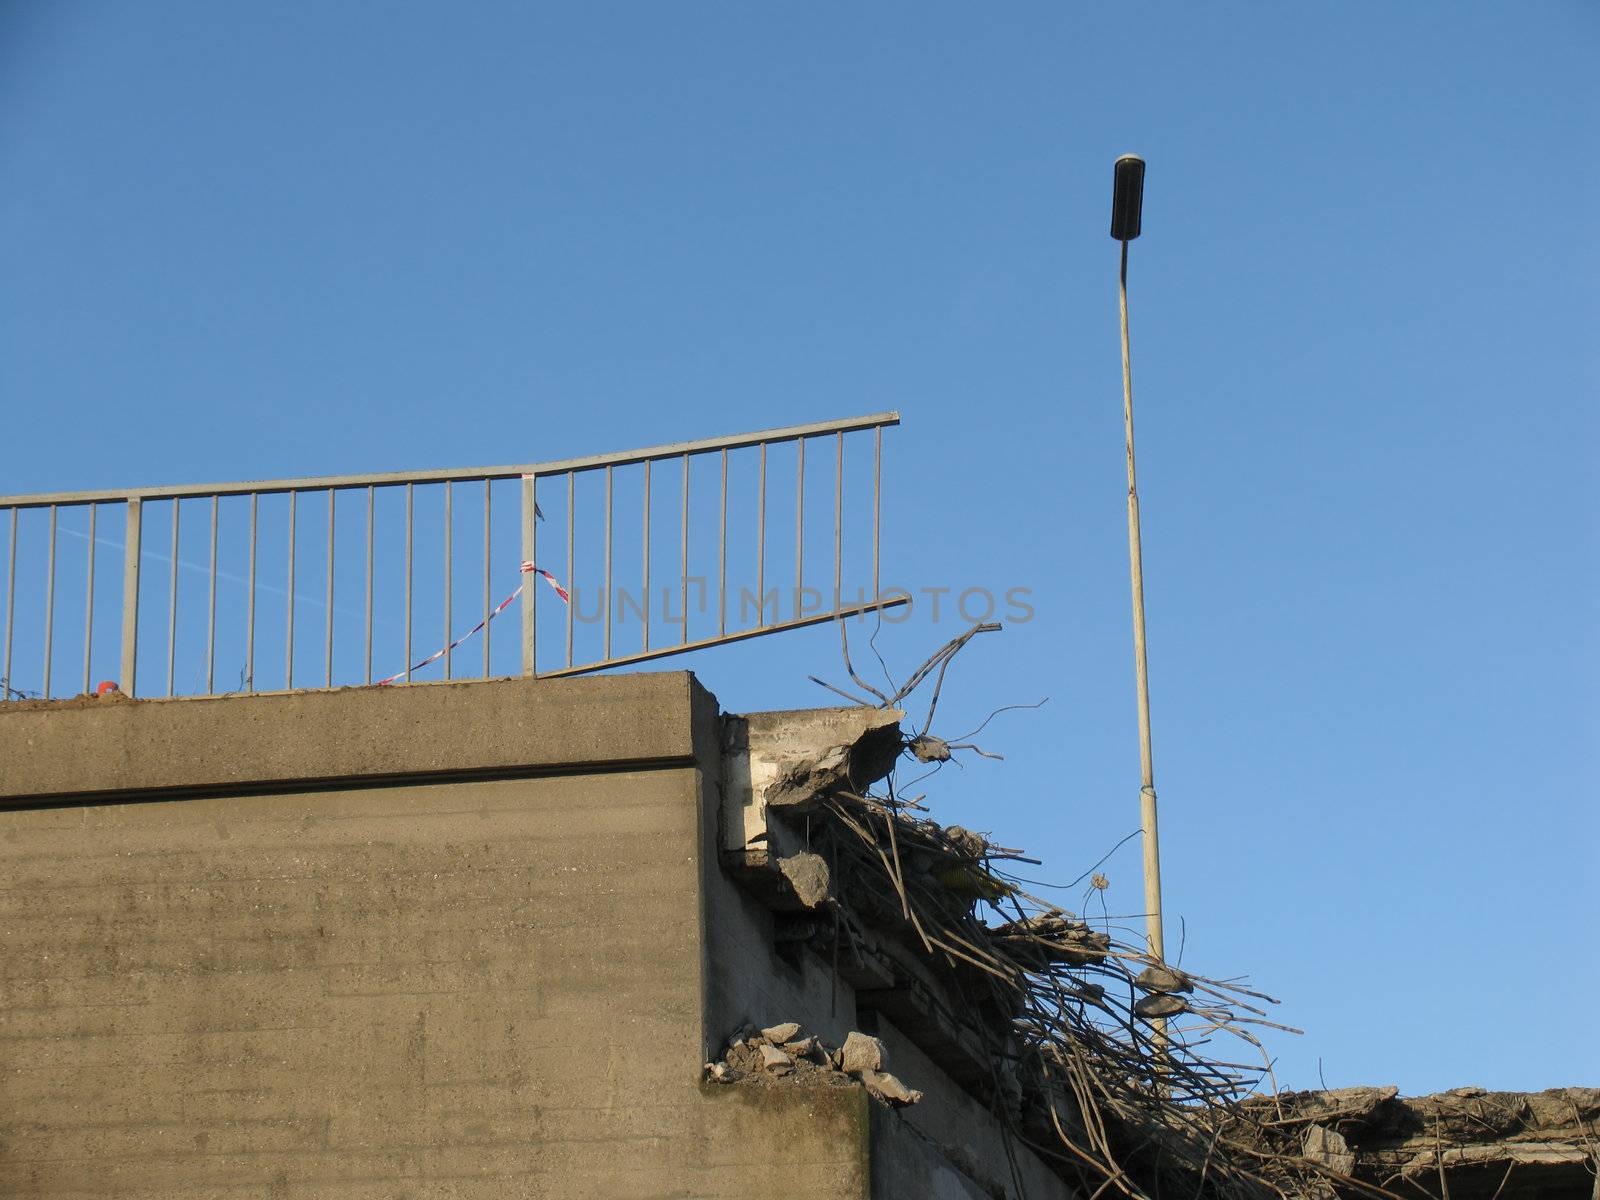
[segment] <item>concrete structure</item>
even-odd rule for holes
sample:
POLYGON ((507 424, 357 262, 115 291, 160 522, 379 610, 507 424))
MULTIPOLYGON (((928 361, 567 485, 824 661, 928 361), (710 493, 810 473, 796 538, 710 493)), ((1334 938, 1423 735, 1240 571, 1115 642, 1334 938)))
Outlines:
POLYGON ((807 1197, 977 1197, 1066 1195, 1058 1180, 935 1060, 940 1046, 902 1031, 885 1006, 870 1013, 830 963, 777 945, 772 908, 721 865, 725 733, 716 702, 686 673, 546 681, 512 680, 164 701, 88 700, 0 705, 0 1197, 216 1198, 807 1197), (888 1044, 895 1071, 928 1098, 897 1112, 857 1087, 720 1086, 702 1078, 740 1024, 788 1020, 838 1041, 867 1024, 888 1044))

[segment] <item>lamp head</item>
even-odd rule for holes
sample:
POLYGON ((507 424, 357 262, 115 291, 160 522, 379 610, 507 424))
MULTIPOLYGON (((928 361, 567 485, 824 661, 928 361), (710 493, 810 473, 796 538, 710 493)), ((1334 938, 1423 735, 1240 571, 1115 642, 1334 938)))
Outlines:
POLYGON ((1146 162, 1142 158, 1130 154, 1117 158, 1114 168, 1114 190, 1111 235, 1113 239, 1124 242, 1137 238, 1141 231, 1142 195, 1146 162))

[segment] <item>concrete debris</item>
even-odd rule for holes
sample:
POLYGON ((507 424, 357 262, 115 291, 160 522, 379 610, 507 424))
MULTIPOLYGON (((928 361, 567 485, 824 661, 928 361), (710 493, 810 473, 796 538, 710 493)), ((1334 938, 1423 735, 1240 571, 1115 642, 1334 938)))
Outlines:
POLYGON ((718 1084, 740 1083, 751 1086, 819 1087, 851 1087, 863 1083, 873 1097, 894 1107, 918 1103, 923 1094, 882 1069, 888 1056, 881 1040, 855 1030, 848 1033, 843 1047, 833 1049, 815 1035, 801 1035, 801 1025, 787 1021, 761 1030, 746 1024, 729 1041, 725 1062, 704 1064, 705 1079, 718 1084))
POLYGON ((806 908, 813 909, 820 907, 829 899, 831 892, 831 881, 829 869, 825 859, 814 853, 802 852, 779 859, 777 866, 790 885, 795 895, 806 908))
POLYGON ((893 709, 841 709, 792 714, 759 714, 746 718, 742 737, 751 761, 751 778, 753 785, 772 773, 759 795, 768 807, 801 810, 842 789, 859 793, 887 774, 900 754, 902 744, 898 723, 901 713, 893 709))
POLYGON ((1350 1175, 1355 1168, 1356 1160, 1345 1139, 1337 1131, 1318 1124, 1308 1126, 1303 1137, 1301 1150, 1305 1157, 1344 1175, 1350 1175))
POLYGON ((944 833, 948 848, 958 854, 974 861, 984 860, 990 850, 990 844, 985 837, 958 825, 950 825, 945 828, 944 833))
POLYGON ((1193 984, 1189 977, 1181 971, 1163 964, 1153 964, 1140 973, 1134 980, 1135 985, 1148 992, 1171 994, 1193 991, 1193 984))
POLYGON ((1424 1097, 1402 1098, 1395 1088, 1358 1087, 1318 1092, 1287 1093, 1248 1102, 1271 1119, 1259 1129, 1291 1135, 1304 1157, 1367 1185, 1409 1181, 1435 1191, 1442 1185, 1453 1200, 1590 1200, 1594 1193, 1594 1128, 1600 1121, 1600 1088, 1560 1088, 1537 1093, 1510 1093, 1463 1087, 1424 1097))
POLYGON ((851 1030, 840 1052, 840 1068, 848 1073, 859 1073, 882 1070, 887 1058, 881 1039, 851 1030))
POLYGON ((874 1070, 862 1071, 860 1077, 872 1096, 894 1106, 907 1106, 919 1102, 922 1098, 922 1092, 906 1087, 895 1075, 874 1070))
POLYGON ((949 745, 942 739, 926 733, 911 740, 906 748, 917 760, 924 763, 948 761, 951 757, 949 745))
POLYGON ((1135 1015, 1147 1019, 1155 1019, 1173 1016, 1188 1011, 1188 1003, 1177 996, 1160 993, 1144 996, 1133 1004, 1132 1009, 1135 1015))
POLYGON ((807 1036, 783 1044, 782 1049, 793 1058, 799 1058, 816 1059, 820 1057, 825 1059, 826 1055, 820 1053, 818 1040, 813 1036, 807 1036))
POLYGON ((996 937, 1011 950, 1020 951, 1031 948, 1050 960, 1073 966, 1083 966, 1102 962, 1110 952, 1111 940, 1109 934, 1092 930, 1085 922, 1071 919, 1057 909, 1009 922, 995 929, 996 937))

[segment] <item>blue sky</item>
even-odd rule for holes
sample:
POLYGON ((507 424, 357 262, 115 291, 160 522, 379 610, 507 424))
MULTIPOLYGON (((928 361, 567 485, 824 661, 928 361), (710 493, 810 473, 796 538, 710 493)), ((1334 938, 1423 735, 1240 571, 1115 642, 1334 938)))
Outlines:
MULTIPOLYGON (((1597 454, 1600 9, 1591 4, 880 4, 73 5, 0 1, 0 493, 534 461, 897 408, 905 423, 885 436, 885 577, 905 587, 1030 587, 1037 616, 969 648, 950 676, 939 726, 960 733, 997 705, 1052 697, 1045 709, 1000 716, 981 740, 1005 756, 927 781, 934 812, 1040 854, 1047 877, 1070 881, 1137 825, 1138 768, 1128 627, 1114 245, 1107 235, 1112 159, 1133 150, 1149 160, 1144 236, 1132 247, 1133 330, 1156 750, 1171 948, 1204 974, 1251 976, 1307 1036, 1272 1041, 1285 1085, 1396 1083, 1406 1090, 1594 1084, 1600 1065, 1580 1005, 1600 984, 1597 956, 1597 454)), ((841 676, 835 635, 823 628, 706 652, 689 663, 731 710, 828 702, 805 675, 841 676)), ((923 608, 880 640, 901 675, 959 628, 923 608)), ((1139 909, 1138 848, 1132 841, 1109 861, 1111 912, 1139 909)))

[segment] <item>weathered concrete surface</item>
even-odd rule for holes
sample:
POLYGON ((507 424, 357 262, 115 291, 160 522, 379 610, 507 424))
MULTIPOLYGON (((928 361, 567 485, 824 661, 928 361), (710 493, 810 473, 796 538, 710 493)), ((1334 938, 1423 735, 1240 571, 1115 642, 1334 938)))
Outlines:
MULTIPOLYGON (((1596 1193, 1596 1128, 1600 1123, 1600 1088, 1555 1088, 1537 1093, 1507 1093, 1466 1086, 1428 1096, 1405 1098, 1391 1086, 1285 1093, 1270 1102, 1278 1130, 1298 1137, 1304 1153, 1366 1183, 1380 1183, 1402 1192, 1444 1193, 1454 1200, 1590 1200, 1596 1193)), ((1355 1196, 1360 1190, 1352 1185, 1339 1193, 1355 1196)))
POLYGON ((368 779, 414 780, 420 777, 694 763, 696 751, 687 714, 694 682, 687 672, 547 681, 514 679, 174 700, 0 705, 0 795, 10 802, 106 793, 132 795, 368 779))
MULTIPOLYGON (((775 952, 772 915, 726 877, 717 860, 722 774, 718 705, 687 673, 555 682, 502 681, 195 700, 0 706, 0 1197, 318 1200, 693 1197, 968 1196, 971 1180, 941 1160, 938 1145, 856 1089, 759 1093, 701 1083, 701 1065, 737 1022, 796 1018, 840 1041, 857 1019, 852 991, 812 955, 797 963, 775 952)), ((965 1096, 922 1063, 910 1086, 965 1096)))

